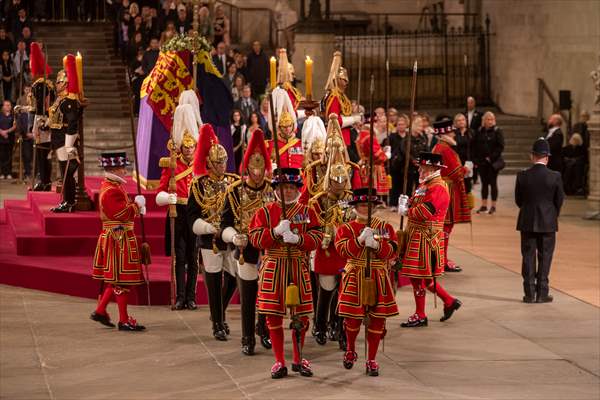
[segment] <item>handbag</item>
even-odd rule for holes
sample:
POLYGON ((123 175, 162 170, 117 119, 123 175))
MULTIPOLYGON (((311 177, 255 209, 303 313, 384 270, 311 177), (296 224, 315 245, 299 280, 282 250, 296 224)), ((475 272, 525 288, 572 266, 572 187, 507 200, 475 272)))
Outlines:
POLYGON ((498 172, 505 168, 506 164, 505 161, 501 155, 500 157, 493 162, 491 164, 492 168, 497 172, 498 172))

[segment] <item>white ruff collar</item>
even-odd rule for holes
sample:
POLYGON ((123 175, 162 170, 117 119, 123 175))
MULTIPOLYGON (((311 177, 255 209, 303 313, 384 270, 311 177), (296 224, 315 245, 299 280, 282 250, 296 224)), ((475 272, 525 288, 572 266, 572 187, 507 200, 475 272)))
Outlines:
POLYGON ((441 176, 441 171, 439 170, 437 170, 431 174, 423 179, 419 179, 419 183, 425 183, 437 177, 441 176))
POLYGON ((105 171, 104 175, 106 179, 117 182, 123 184, 127 183, 125 182, 127 181, 123 178, 119 176, 112 173, 108 172, 105 171))

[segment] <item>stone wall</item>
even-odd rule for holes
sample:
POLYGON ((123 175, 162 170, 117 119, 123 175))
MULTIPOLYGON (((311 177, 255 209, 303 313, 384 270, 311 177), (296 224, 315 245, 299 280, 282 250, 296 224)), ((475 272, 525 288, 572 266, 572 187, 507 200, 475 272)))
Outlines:
MULTIPOLYGON (((597 64, 597 58, 600 53, 600 2, 596 0, 526 0, 481 0, 482 15, 489 14, 492 21, 492 31, 496 34, 491 40, 491 65, 492 98, 505 112, 520 115, 535 116, 537 112, 538 88, 537 78, 543 78, 558 100, 558 90, 571 90, 575 115, 582 109, 591 110, 594 96, 589 74, 597 64)), ((545 115, 551 113, 547 106, 545 115)))

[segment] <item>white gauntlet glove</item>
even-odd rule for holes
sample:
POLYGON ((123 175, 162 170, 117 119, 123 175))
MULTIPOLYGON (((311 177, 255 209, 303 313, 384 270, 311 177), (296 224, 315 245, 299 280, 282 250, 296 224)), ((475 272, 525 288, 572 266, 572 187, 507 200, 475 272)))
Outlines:
POLYGON ((235 234, 233 237, 233 242, 234 246, 239 247, 245 248, 247 246, 248 242, 248 236, 244 234, 235 234))
POLYGON ((372 228, 368 227, 365 227, 362 231, 358 238, 357 238, 359 243, 362 245, 364 245, 367 237, 373 237, 373 232, 372 228))
POLYGON ((278 224, 273 230, 275 234, 276 235, 281 237, 284 233, 285 232, 290 231, 290 221, 288 220, 281 220, 278 224))
POLYGON ((367 236, 367 238, 365 240, 365 247, 372 248, 370 249, 378 250, 379 248, 379 242, 373 237, 375 236, 367 236))
POLYGON ((383 149, 387 159, 391 159, 391 147, 389 146, 384 146, 384 148, 383 149))
POLYGON ((408 203, 409 199, 407 195, 402 195, 399 197, 398 204, 398 213, 401 215, 407 215, 408 209, 409 208, 408 203))
POLYGON ((300 240, 300 236, 288 230, 283 233, 283 240, 285 243, 292 244, 297 244, 300 240))
POLYGON ((145 207, 146 203, 146 200, 144 196, 142 195, 136 195, 134 199, 134 202, 139 206, 137 207, 141 208, 145 207))

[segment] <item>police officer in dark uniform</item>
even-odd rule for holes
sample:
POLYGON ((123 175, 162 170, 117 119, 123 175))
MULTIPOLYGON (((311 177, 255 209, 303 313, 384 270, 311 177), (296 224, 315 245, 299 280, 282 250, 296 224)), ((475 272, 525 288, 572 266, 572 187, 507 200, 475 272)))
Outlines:
POLYGON ((517 176, 515 191, 515 202, 520 209, 517 224, 517 230, 521 232, 522 271, 524 290, 523 303, 543 303, 550 302, 554 299, 549 294, 549 282, 548 278, 555 246, 555 236, 558 229, 558 218, 564 198, 563 184, 560 173, 549 169, 547 165, 550 154, 550 146, 547 140, 539 137, 534 143, 531 154, 531 160, 534 165, 528 169, 520 172, 517 176))

